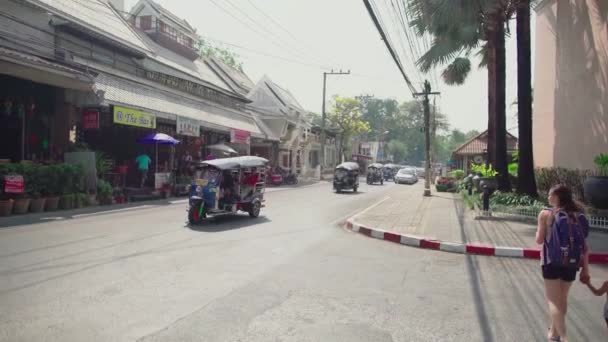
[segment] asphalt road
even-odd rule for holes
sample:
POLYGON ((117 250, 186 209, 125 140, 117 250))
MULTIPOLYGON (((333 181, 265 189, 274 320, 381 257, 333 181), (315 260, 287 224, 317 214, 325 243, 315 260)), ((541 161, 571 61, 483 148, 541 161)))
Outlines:
MULTIPOLYGON (((528 260, 469 256, 409 248, 353 234, 337 227, 338 223, 357 212, 376 203, 393 191, 422 191, 421 186, 363 186, 359 194, 334 194, 327 183, 293 189, 271 189, 267 195, 267 205, 260 218, 253 220, 246 216, 227 218, 192 229, 185 225, 185 204, 153 206, 0 229, 0 341, 538 341, 545 340, 547 321, 538 264, 528 260)), ((569 323, 572 341, 606 341, 608 334, 601 314, 604 299, 593 297, 582 285, 575 285, 570 303, 569 323)), ((608 281, 607 269, 594 267, 592 277, 608 281)))

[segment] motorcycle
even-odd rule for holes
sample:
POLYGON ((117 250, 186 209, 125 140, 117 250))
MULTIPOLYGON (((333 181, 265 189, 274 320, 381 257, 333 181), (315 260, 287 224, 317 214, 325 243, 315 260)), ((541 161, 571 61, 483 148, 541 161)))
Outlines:
POLYGON ((283 184, 284 182, 284 177, 279 173, 273 171, 275 170, 269 170, 268 172, 268 176, 269 184, 275 186, 279 186, 283 184))
POLYGON ((296 174, 289 172, 284 179, 284 183, 288 185, 296 185, 298 182, 298 178, 296 174))

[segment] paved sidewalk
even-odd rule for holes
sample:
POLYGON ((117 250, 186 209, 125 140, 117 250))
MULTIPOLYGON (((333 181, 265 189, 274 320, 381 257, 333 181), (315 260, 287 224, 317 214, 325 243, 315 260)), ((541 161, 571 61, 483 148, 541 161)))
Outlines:
MULTIPOLYGON (((473 213, 467 209, 458 194, 433 192, 433 197, 423 197, 421 185, 416 185, 412 187, 398 186, 388 194, 389 198, 383 202, 353 218, 361 226, 402 234, 414 235, 430 239, 465 244, 475 244, 511 247, 518 248, 538 248, 535 242, 536 226, 532 224, 508 221, 501 219, 475 219, 473 213)), ((608 253, 608 233, 591 231, 588 242, 593 253, 608 253)))

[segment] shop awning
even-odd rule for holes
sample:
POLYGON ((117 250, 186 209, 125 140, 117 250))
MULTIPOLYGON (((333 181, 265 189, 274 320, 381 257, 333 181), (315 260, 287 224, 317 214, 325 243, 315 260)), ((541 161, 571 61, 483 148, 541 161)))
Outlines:
POLYGON ((93 83, 93 76, 73 68, 32 55, 5 48, 0 48, 0 73, 11 76, 53 86, 70 89, 91 91, 93 83))
POLYGON ((104 92, 104 103, 120 105, 130 107, 151 113, 170 120, 176 120, 177 116, 186 117, 200 122, 201 126, 222 131, 229 132, 232 128, 250 132, 253 137, 265 138, 251 114, 243 113, 216 105, 195 101, 189 98, 167 92, 135 82, 106 74, 100 73, 95 80, 95 89, 104 92))

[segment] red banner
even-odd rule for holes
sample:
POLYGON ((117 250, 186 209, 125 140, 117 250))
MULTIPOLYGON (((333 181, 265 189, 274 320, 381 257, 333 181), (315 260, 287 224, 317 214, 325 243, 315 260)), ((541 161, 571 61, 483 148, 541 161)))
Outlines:
POLYGON ((99 111, 93 110, 89 110, 87 111, 83 111, 82 116, 82 128, 85 129, 98 129, 99 127, 99 111))
POLYGON ((23 176, 19 175, 12 175, 10 176, 4 176, 4 192, 7 193, 14 193, 19 194, 24 193, 24 187, 25 185, 23 176))
POLYGON ((242 144, 246 144, 246 145, 250 144, 250 137, 251 135, 249 131, 235 129, 231 129, 231 143, 242 144))

